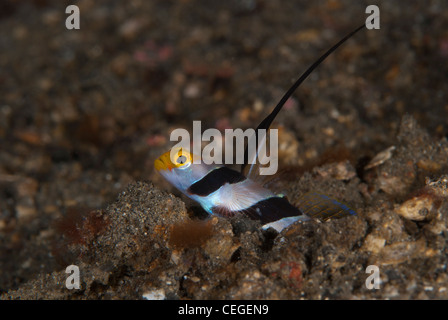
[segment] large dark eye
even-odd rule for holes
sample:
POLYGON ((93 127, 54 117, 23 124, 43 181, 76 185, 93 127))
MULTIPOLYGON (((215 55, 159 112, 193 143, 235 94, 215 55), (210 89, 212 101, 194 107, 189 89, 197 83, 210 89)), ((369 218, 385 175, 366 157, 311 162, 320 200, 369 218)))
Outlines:
POLYGON ((186 156, 182 155, 177 158, 177 162, 178 164, 182 164, 186 163, 187 159, 186 156))

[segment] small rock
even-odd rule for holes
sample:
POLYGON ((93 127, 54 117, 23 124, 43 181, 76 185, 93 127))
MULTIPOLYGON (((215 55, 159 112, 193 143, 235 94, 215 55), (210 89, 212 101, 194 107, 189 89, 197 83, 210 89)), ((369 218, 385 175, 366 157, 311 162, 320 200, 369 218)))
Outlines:
POLYGON ((402 195, 407 193, 409 188, 415 180, 415 175, 416 175, 415 171, 412 167, 412 165, 408 165, 408 171, 404 172, 396 172, 392 173, 384 172, 378 176, 378 184, 381 190, 390 195, 402 195))
POLYGON ((443 175, 443 176, 438 179, 439 180, 432 181, 428 179, 427 179, 426 183, 431 189, 435 194, 441 197, 448 197, 448 175, 443 175))
POLYGON ((330 177, 335 179, 340 180, 348 181, 356 176, 356 172, 354 168, 348 160, 343 162, 333 163, 316 168, 315 171, 321 175, 322 177, 326 178, 330 177))
POLYGON ((434 250, 427 247, 425 239, 421 239, 416 241, 410 241, 396 242, 392 244, 385 246, 379 253, 376 258, 375 264, 388 265, 392 265, 401 263, 407 261, 409 261, 413 258, 426 258, 434 256, 437 252, 434 250))
POLYGON ((364 241, 363 250, 372 252, 373 253, 378 253, 384 248, 386 241, 384 238, 379 237, 372 234, 369 234, 365 239, 364 241))
POLYGON ((35 217, 37 212, 35 207, 34 206, 22 205, 17 205, 16 208, 16 214, 18 219, 21 220, 27 220, 32 218, 35 217))
POLYGON ((239 245, 233 242, 233 237, 232 226, 228 220, 224 219, 219 219, 214 217, 212 221, 215 220, 216 224, 214 228, 215 232, 214 236, 208 240, 204 246, 204 251, 210 258, 214 262, 218 263, 218 264, 223 262, 226 263, 230 260, 234 252, 238 249, 239 245))
POLYGON ((126 21, 120 26, 118 31, 119 35, 126 39, 131 40, 135 38, 138 33, 142 28, 144 25, 143 21, 133 18, 130 19, 126 21))
POLYGON ((430 159, 422 159, 417 162, 417 166, 421 169, 431 172, 436 172, 440 170, 442 166, 441 163, 439 163, 430 159))
POLYGON ((415 197, 411 199, 406 201, 394 210, 396 213, 405 218, 410 220, 421 221, 425 219, 429 213, 434 207, 434 201, 430 197, 425 196, 415 197))
POLYGON ((197 98, 201 96, 202 92, 202 91, 199 84, 197 83, 189 83, 185 88, 183 93, 186 98, 191 99, 197 98))
POLYGON ((165 300, 165 298, 166 298, 164 289, 154 289, 154 290, 143 293, 142 297, 147 300, 165 300))

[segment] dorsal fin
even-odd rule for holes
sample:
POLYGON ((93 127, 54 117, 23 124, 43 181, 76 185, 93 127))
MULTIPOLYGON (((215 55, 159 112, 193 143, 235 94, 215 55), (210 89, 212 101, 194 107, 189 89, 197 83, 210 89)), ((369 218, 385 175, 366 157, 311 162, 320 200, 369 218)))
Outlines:
POLYGON ((248 147, 246 146, 244 153, 244 163, 242 164, 241 171, 245 176, 252 179, 258 176, 258 172, 259 161, 257 161, 259 154, 260 148, 266 145, 268 135, 268 131, 273 121, 284 105, 294 92, 311 73, 332 53, 347 40, 359 31, 365 27, 365 23, 348 34, 342 39, 328 50, 307 69, 289 89, 280 100, 273 110, 258 126, 255 131, 255 141, 261 143, 257 143, 257 149, 255 154, 251 155, 248 154, 248 147), (258 129, 265 129, 266 135, 258 136, 259 132, 258 129))

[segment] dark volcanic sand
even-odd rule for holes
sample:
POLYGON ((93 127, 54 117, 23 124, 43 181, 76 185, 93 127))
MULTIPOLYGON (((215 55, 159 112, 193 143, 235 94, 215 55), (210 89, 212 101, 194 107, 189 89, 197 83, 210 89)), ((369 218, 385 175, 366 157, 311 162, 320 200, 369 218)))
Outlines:
POLYGON ((44 0, 22 1, 5 0, 0 5, 0 299, 135 299, 148 298, 187 299, 387 299, 448 299, 447 253, 448 249, 448 103, 448 2, 416 0, 405 4, 399 1, 223 1, 77 1, 81 14, 81 30, 65 29, 65 8, 70 2, 44 0), (297 223, 279 234, 261 231, 259 223, 246 219, 205 218, 202 210, 177 192, 152 169, 155 158, 170 148, 169 133, 179 127, 191 129, 193 120, 202 120, 202 128, 247 128, 256 126, 301 72, 329 47, 364 21, 366 4, 378 4, 381 11, 381 30, 361 31, 319 67, 292 98, 277 119, 282 170, 270 185, 296 203, 302 193, 314 190, 344 201, 357 211, 358 216, 322 223, 297 223), (65 268, 73 263, 81 269, 81 290, 67 290, 65 268), (379 290, 366 289, 366 267, 371 265, 379 266, 381 283, 379 290))

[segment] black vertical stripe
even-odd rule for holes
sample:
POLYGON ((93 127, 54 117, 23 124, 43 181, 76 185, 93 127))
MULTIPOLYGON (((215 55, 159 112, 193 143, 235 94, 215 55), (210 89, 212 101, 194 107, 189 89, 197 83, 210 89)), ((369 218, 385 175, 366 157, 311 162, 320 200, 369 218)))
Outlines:
POLYGON ((297 216, 299 216, 303 214, 299 209, 290 204, 288 200, 283 197, 275 196, 258 202, 250 207, 246 209, 238 211, 230 211, 223 207, 215 207, 211 209, 213 213, 221 216, 230 217, 234 216, 238 214, 244 214, 250 218, 256 220, 260 220, 262 224, 265 224, 273 222, 283 218, 297 216))
POLYGON ((206 196, 216 191, 222 186, 227 183, 231 184, 240 182, 246 180, 246 177, 239 172, 226 167, 219 167, 219 168, 212 170, 201 179, 197 181, 189 187, 187 191, 191 194, 202 196, 206 196))

